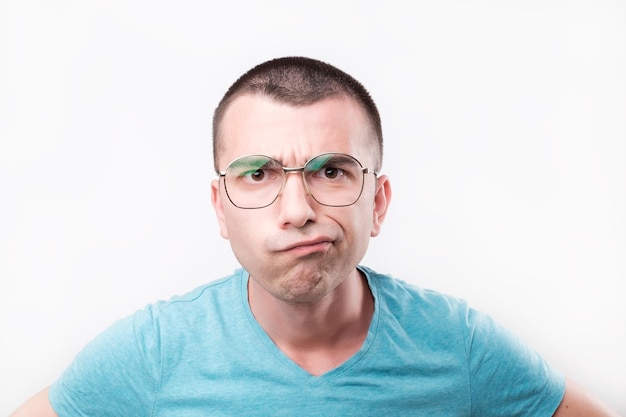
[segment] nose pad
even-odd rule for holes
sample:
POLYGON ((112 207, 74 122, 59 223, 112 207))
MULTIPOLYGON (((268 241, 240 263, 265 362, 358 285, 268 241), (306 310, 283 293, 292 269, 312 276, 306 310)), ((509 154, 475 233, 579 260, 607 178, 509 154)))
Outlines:
MULTIPOLYGON (((315 218, 315 212, 311 203, 314 200, 310 193, 302 175, 299 176, 300 180, 294 178, 290 180, 289 175, 287 175, 279 196, 278 202, 280 206, 280 210, 279 221, 283 224, 290 224, 300 228, 315 218)), ((296 172, 291 172, 287 174, 296 174, 296 172)))
POLYGON ((304 171, 291 171, 285 173, 285 178, 282 186, 278 196, 282 196, 284 193, 289 181, 289 177, 294 175, 300 178, 300 182, 303 193, 308 196, 312 197, 305 179, 304 175, 304 171))

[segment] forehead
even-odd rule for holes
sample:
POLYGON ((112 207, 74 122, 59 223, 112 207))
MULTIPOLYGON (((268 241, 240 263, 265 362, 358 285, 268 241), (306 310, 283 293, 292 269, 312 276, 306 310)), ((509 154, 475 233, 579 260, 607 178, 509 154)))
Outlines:
POLYGON ((366 113, 354 99, 342 96, 328 98, 308 105, 296 106, 278 102, 261 95, 241 95, 231 102, 222 119, 219 136, 218 162, 222 170, 228 162, 243 155, 260 154, 271 156, 288 165, 300 165, 311 157, 321 153, 330 152, 346 153, 354 156, 361 161, 369 163, 373 149, 373 132, 366 113))

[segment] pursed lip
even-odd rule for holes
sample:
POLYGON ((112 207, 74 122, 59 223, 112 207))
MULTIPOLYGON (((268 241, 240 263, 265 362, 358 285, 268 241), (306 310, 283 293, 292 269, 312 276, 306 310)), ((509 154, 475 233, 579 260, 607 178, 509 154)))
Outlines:
POLYGON ((323 245, 324 247, 328 244, 332 244, 334 242, 330 237, 324 236, 316 238, 300 241, 287 245, 279 250, 283 252, 292 250, 303 249, 312 249, 319 246, 321 248, 323 245))

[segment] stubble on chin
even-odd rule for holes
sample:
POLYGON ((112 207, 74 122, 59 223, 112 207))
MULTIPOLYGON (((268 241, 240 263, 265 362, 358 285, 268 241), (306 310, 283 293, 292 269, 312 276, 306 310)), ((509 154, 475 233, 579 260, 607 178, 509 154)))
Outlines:
POLYGON ((257 282, 276 299, 290 304, 309 303, 317 302, 325 297, 339 284, 336 272, 333 273, 332 268, 328 268, 329 265, 317 265, 306 262, 302 262, 298 264, 280 272, 273 277, 269 282, 257 282))

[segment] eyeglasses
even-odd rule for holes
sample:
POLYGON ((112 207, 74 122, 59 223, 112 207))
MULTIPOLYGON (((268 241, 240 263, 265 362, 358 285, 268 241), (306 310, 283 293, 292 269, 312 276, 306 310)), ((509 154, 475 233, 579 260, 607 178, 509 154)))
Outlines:
POLYGON ((302 172, 303 179, 306 191, 316 202, 325 206, 338 207, 350 206, 360 198, 363 188, 365 174, 372 174, 376 176, 376 172, 364 167, 357 159, 349 155, 338 153, 325 153, 316 156, 307 161, 303 167, 285 167, 276 159, 263 155, 247 155, 234 160, 228 166, 225 171, 219 172, 220 177, 224 178, 225 190, 229 199, 235 207, 246 209, 254 209, 266 207, 272 204, 281 193, 286 182, 287 174, 294 172, 302 172))

